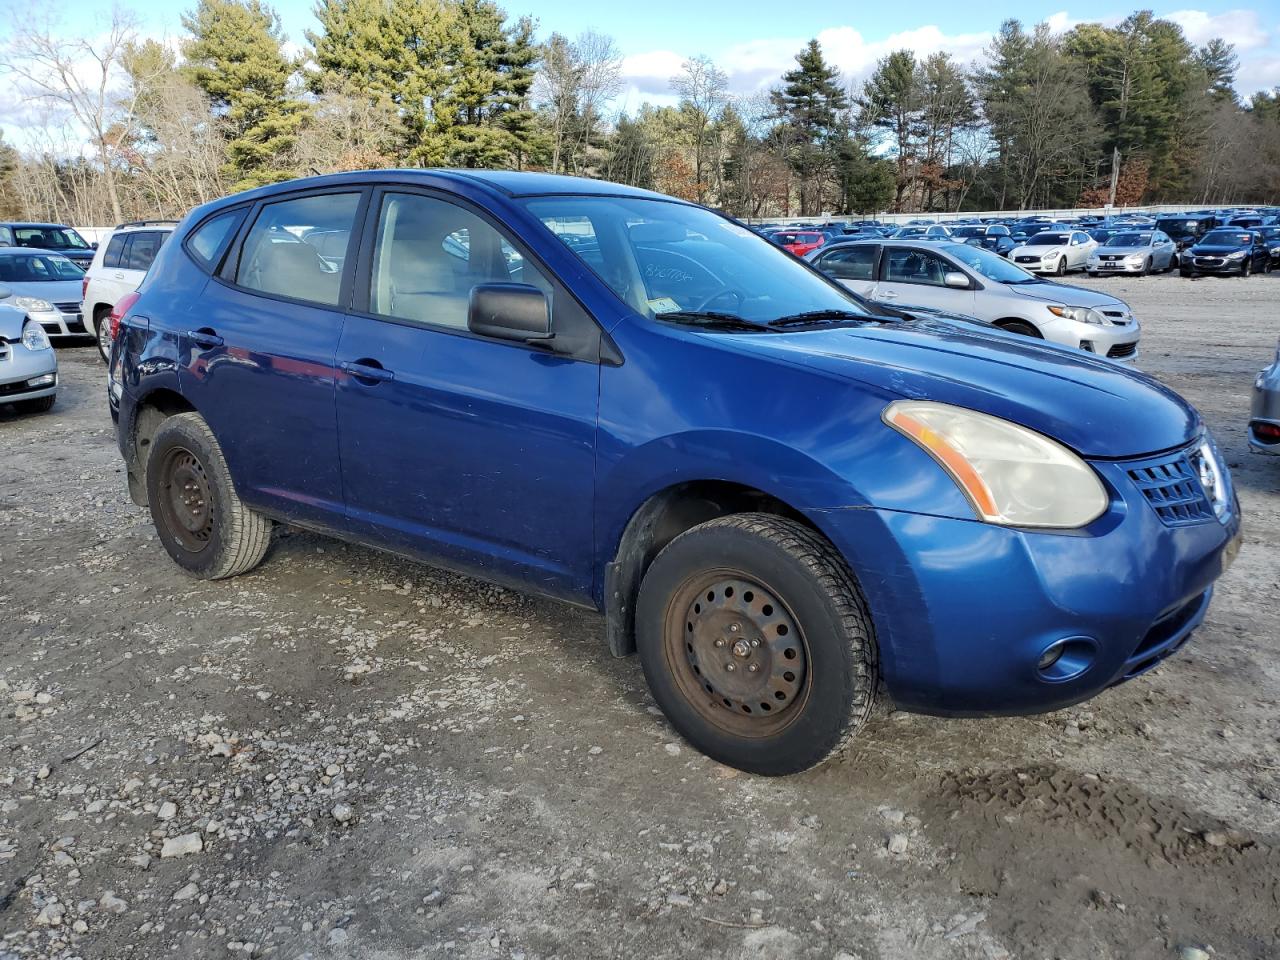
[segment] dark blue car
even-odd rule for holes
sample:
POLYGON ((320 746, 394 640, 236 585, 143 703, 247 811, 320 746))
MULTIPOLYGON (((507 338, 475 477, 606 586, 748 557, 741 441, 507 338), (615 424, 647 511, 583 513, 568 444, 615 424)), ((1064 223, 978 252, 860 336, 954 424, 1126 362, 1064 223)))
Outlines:
POLYGON ((1270 249, 1261 230, 1226 226, 1213 228, 1179 256, 1180 274, 1185 277, 1195 277, 1206 274, 1248 276, 1254 271, 1269 272, 1271 265, 1270 249))
POLYGON ((839 750, 867 716, 881 683, 900 708, 954 715, 1039 712, 1078 702, 1150 668, 1187 642, 1235 548, 1240 519, 1229 476, 1198 414, 1168 388, 1109 361, 946 317, 868 315, 856 297, 747 229, 700 206, 624 186, 547 175, 466 171, 381 171, 328 176, 262 188, 197 208, 183 221, 116 322, 109 391, 133 499, 150 507, 163 547, 192 576, 216 579, 250 571, 267 554, 275 522, 300 526, 599 610, 612 654, 638 652, 654 696, 680 733, 717 760, 766 775, 801 771, 839 750))

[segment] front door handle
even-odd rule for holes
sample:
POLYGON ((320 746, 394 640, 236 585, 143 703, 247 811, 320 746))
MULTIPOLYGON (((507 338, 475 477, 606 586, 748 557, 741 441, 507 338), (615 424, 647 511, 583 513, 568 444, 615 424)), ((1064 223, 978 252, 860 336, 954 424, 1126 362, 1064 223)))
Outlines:
POLYGON ((877 291, 876 297, 883 299, 896 299, 898 295, 891 291, 886 290, 884 291, 877 291))
POLYGON ((342 370, 358 380, 369 382, 384 382, 393 381, 395 377, 394 372, 384 368, 374 360, 363 360, 359 361, 345 361, 340 364, 342 370))
POLYGON ((190 339, 192 343, 205 348, 211 348, 223 345, 223 338, 219 336, 211 330, 207 329, 199 329, 201 330, 188 331, 185 336, 190 339))

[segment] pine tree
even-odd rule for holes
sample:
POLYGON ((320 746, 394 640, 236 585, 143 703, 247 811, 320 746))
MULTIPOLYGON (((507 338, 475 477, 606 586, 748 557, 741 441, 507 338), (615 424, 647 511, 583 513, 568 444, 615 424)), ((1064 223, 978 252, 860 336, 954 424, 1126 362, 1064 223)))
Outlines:
POLYGON ((800 184, 801 215, 820 213, 823 180, 829 176, 836 159, 833 145, 838 141, 843 128, 841 116, 848 107, 848 97, 839 82, 839 71, 827 65, 818 42, 815 38, 796 56, 797 67, 783 75, 783 87, 772 94, 776 113, 786 129, 787 159, 800 184))
POLYGON ((183 16, 183 25, 191 35, 185 46, 188 73, 194 83, 207 95, 230 129, 227 170, 238 190, 287 179, 294 175, 284 159, 304 118, 304 105, 290 94, 289 82, 297 66, 283 53, 283 36, 277 14, 261 0, 200 0, 194 12, 183 16))

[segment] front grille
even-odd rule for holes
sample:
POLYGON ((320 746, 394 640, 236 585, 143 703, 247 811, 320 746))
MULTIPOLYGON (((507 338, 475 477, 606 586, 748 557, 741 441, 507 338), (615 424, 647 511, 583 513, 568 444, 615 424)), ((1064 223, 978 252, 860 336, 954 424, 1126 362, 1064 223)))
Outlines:
POLYGON ((81 305, 79 302, 66 302, 62 303, 54 303, 56 309, 63 313, 77 314, 80 313, 81 305))
POLYGON ((1033 256, 1019 256, 1015 258, 1016 262, 1023 263, 1039 262, 1041 258, 1033 256))
POLYGON ((0 396, 4 396, 26 392, 33 388, 28 386, 28 381, 24 380, 5 384, 0 384, 0 396))
POLYGON ((1216 519, 1215 514, 1189 461, 1186 450, 1155 459, 1127 466, 1129 476, 1167 526, 1183 526, 1216 519))
POLYGON ((1132 343, 1118 344, 1111 347, 1106 355, 1110 358, 1126 358, 1131 357, 1137 352, 1137 342, 1132 343))
POLYGON ((1110 262, 1119 261, 1123 259, 1123 255, 1102 255, 1100 258, 1101 260, 1110 262))
POLYGON ((1207 257, 1195 257, 1194 261, 1197 265, 1212 266, 1221 266, 1225 261, 1221 258, 1207 257))

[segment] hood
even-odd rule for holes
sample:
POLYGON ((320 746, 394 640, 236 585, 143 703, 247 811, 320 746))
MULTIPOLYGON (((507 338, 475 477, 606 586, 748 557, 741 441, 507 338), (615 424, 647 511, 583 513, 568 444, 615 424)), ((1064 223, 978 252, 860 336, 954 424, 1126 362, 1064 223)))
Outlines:
POLYGON ((1116 297, 1091 289, 1074 285, 1046 280, 1001 285, 1005 289, 1023 297, 1041 302, 1086 307, 1114 307, 1118 306, 1128 313, 1128 307, 1116 297))
POLYGON ((1151 248, 1143 246, 1107 246, 1103 247, 1099 247, 1094 251, 1093 256, 1099 257, 1106 256, 1114 256, 1118 255, 1123 257, 1135 255, 1144 255, 1151 252, 1151 248))
POLYGON ((1080 351, 981 326, 924 318, 916 320, 848 326, 735 338, 744 348, 865 384, 895 398, 928 399, 965 407, 1016 422, 1062 442, 1085 457, 1119 459, 1136 457, 1184 445, 1202 430, 1199 414, 1173 391, 1146 375, 1080 351))
POLYGON ((1245 244, 1197 243, 1191 249, 1192 255, 1207 256, 1219 256, 1244 250, 1248 250, 1250 246, 1245 244))
POLYGON ((0 339, 12 341, 20 340, 22 334, 22 330, 27 318, 25 311, 0 301, 0 339))
POLYGON ((0 281, 0 285, 9 287, 13 297, 23 296, 40 298, 55 303, 81 302, 82 280, 78 278, 70 280, 34 282, 8 282, 0 281))

